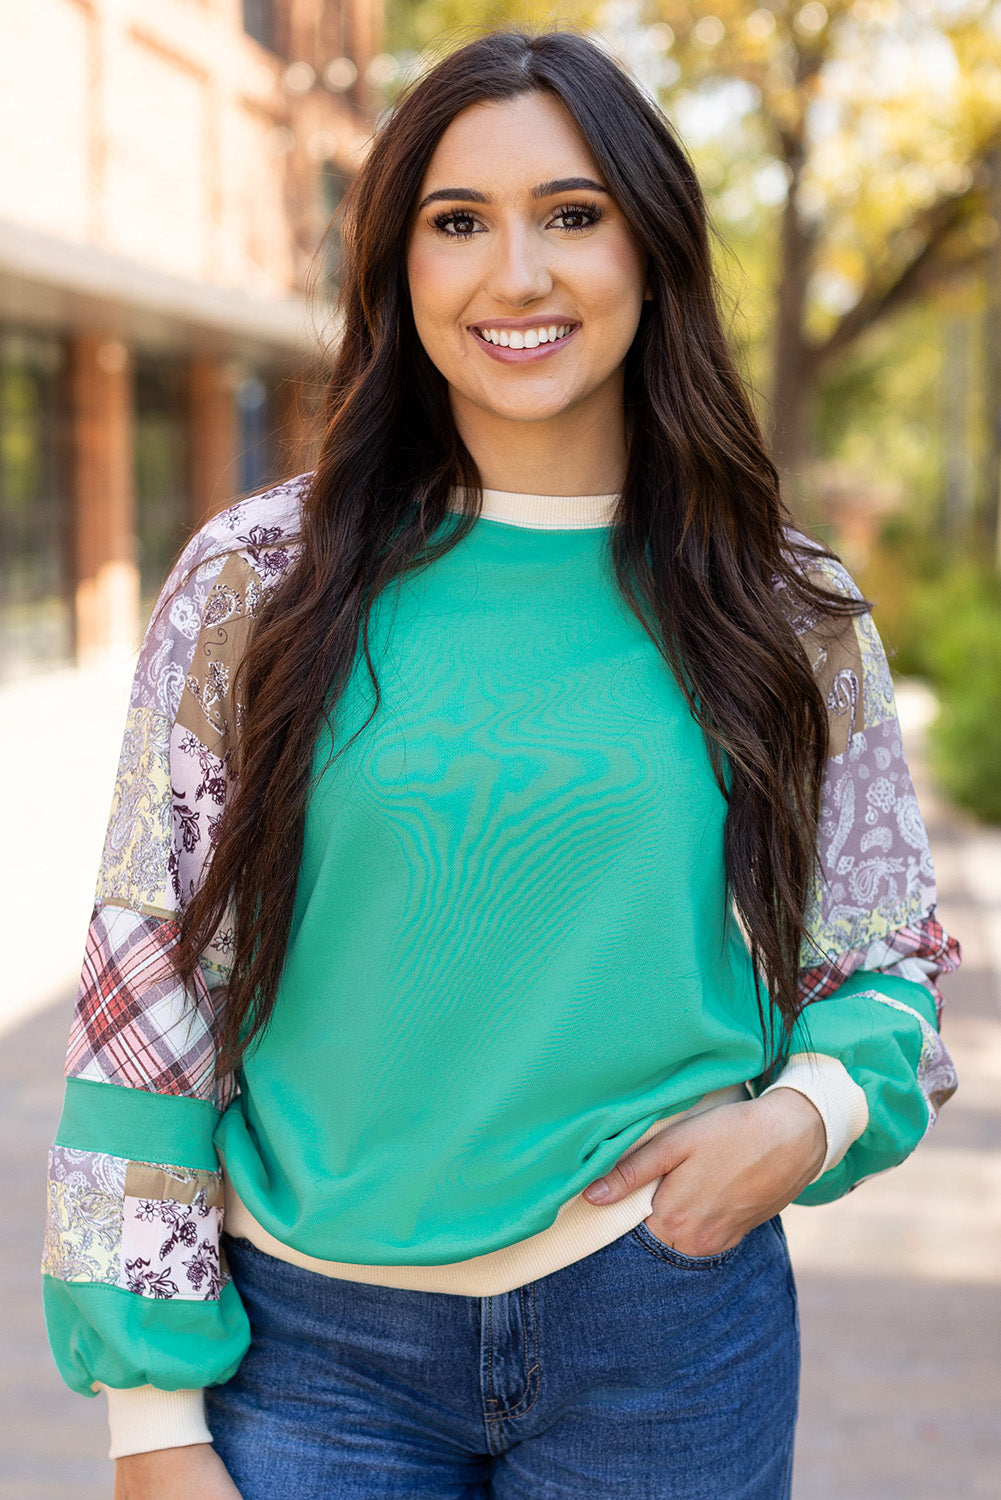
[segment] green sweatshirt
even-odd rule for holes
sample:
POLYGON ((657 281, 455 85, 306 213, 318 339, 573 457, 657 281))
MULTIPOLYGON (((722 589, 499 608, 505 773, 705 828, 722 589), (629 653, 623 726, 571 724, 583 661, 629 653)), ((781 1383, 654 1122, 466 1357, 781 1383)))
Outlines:
MULTIPOLYGON (((292 556, 301 480, 237 505, 197 534, 167 588, 199 566, 151 625, 140 657, 67 1064, 66 1105, 52 1152, 45 1274, 50 1339, 63 1376, 71 1386, 178 1391, 228 1379, 248 1344, 247 1322, 217 1250, 222 1206, 219 1154, 242 1203, 271 1236, 302 1255, 371 1266, 436 1266, 495 1251, 539 1232, 653 1124, 717 1089, 759 1078, 765 1062, 748 951, 724 896, 723 800, 699 730, 661 656, 618 592, 610 565, 611 516, 584 504, 539 525, 537 497, 487 496, 485 518, 445 557, 396 581, 375 603, 369 643, 382 695, 377 707, 362 656, 316 751, 291 939, 272 1024, 234 1080, 214 1071, 214 997, 227 976, 228 933, 219 932, 187 996, 156 965, 176 937, 176 914, 199 880, 226 797, 237 724, 231 684, 255 606, 292 556)), ((832 1058, 863 1102, 861 1122, 836 1146, 802 1201, 823 1202, 908 1155, 955 1084, 937 1029, 936 975, 957 965, 957 945, 938 927, 928 845, 904 761, 884 655, 868 615, 820 647, 806 622, 801 635, 831 705, 832 739, 802 987, 805 1006, 792 1049, 832 1058)), ((838 566, 807 557, 835 589, 854 590, 838 566)))

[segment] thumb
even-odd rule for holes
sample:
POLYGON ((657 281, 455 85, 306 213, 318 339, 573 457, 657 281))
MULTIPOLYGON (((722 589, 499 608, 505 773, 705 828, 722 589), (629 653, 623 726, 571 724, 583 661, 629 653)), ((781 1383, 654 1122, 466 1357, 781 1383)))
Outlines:
POLYGON ((617 1201, 676 1167, 684 1158, 686 1154, 679 1130, 669 1126, 641 1146, 626 1153, 608 1173, 590 1184, 582 1194, 588 1201, 607 1204, 617 1201))

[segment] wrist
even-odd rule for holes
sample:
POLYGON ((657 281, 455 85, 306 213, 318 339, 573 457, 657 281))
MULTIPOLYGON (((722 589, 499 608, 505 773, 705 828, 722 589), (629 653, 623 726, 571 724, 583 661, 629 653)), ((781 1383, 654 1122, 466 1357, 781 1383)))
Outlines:
POLYGON ((762 1099, 776 1092, 797 1092, 816 1108, 822 1119, 826 1135, 826 1152, 811 1183, 840 1162, 852 1145, 864 1131, 868 1123, 868 1104, 864 1090, 856 1083, 840 1060, 832 1056, 810 1052, 792 1053, 778 1078, 758 1096, 762 1099))
POLYGON ((755 1102, 766 1109, 777 1122, 777 1128, 782 1142, 795 1145, 803 1160, 803 1169, 809 1173, 808 1181, 812 1181, 822 1167, 827 1155, 828 1145, 826 1125, 823 1115, 812 1099, 792 1087, 778 1084, 755 1102))

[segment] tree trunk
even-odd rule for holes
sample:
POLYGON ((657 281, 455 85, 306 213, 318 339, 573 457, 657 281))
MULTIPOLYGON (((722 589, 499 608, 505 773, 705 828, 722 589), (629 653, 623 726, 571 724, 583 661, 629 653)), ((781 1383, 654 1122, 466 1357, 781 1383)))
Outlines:
POLYGON ((965 307, 960 306, 948 311, 943 324, 944 340, 941 385, 943 442, 943 464, 940 521, 942 532, 951 548, 967 537, 973 512, 975 471, 973 446, 971 442, 971 320, 965 307))

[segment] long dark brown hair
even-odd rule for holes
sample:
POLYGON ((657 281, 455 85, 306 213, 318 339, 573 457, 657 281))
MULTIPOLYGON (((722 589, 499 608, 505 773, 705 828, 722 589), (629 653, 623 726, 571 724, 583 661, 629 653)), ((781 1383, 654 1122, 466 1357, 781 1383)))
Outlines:
POLYGON ((650 291, 625 368, 625 402, 630 436, 627 475, 610 537, 618 587, 661 651, 702 729, 718 781, 726 793, 725 858, 728 885, 769 1000, 759 1007, 767 1048, 776 1056, 797 1012, 797 979, 807 890, 815 856, 821 773, 827 747, 826 707, 789 621, 793 609, 825 616, 855 612, 860 606, 809 582, 789 547, 779 481, 721 328, 706 208, 692 165, 667 120, 603 51, 577 34, 499 32, 473 42, 442 61, 404 96, 376 137, 344 206, 341 304, 343 328, 328 385, 325 438, 305 501, 298 558, 261 609, 237 680, 245 711, 234 790, 204 882, 183 912, 177 966, 190 979, 199 955, 232 906, 235 951, 220 1035, 221 1057, 235 1066, 272 1014, 289 938, 315 744, 323 720, 333 713, 360 648, 380 701, 367 638, 371 603, 391 579, 442 555, 466 535, 481 505, 480 476, 452 421, 446 383, 418 342, 404 264, 417 193, 432 154, 449 123, 467 106, 542 90, 557 98, 574 119, 648 263, 650 291), (468 516, 435 541, 455 485, 467 489, 468 516))

